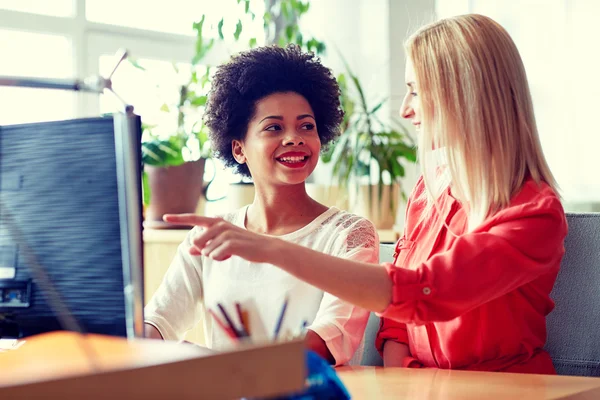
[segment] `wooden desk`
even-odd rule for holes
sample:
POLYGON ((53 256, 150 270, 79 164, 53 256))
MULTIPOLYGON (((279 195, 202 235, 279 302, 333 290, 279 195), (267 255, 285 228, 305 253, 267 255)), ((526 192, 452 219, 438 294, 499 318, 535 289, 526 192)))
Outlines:
POLYGON ((558 376, 480 372, 419 369, 363 367, 343 367, 338 369, 338 374, 350 392, 353 400, 390 399, 466 400, 475 399, 497 400, 502 399, 521 399, 526 400, 549 399, 594 400, 600 399, 600 378, 593 378, 558 376))
MULTIPOLYGON (((167 399, 228 399, 242 396, 261 397, 298 390, 304 382, 304 353, 302 341, 243 348, 228 353, 214 354, 193 346, 147 340, 127 341, 123 339, 90 335, 84 338, 72 333, 50 333, 31 338, 19 349, 0 354, 0 399, 58 398, 63 399, 167 399)), ((354 400, 402 399, 459 400, 483 399, 487 400, 516 399, 528 400, 549 399, 594 400, 600 399, 600 378, 592 378, 417 369, 358 367, 343 367, 336 370, 354 400)))

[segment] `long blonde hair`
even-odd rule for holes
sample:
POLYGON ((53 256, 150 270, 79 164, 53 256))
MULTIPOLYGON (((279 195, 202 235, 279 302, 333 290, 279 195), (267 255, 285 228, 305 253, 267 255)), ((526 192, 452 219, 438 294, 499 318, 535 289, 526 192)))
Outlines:
POLYGON ((419 155, 428 196, 429 209, 435 206, 431 176, 426 172, 431 168, 425 155, 432 147, 445 149, 453 195, 467 208, 470 232, 489 216, 508 205, 512 197, 518 192, 529 177, 537 183, 545 182, 557 191, 557 185, 543 154, 536 125, 531 97, 524 67, 516 46, 504 28, 490 18, 475 13, 441 20, 421 28, 409 38, 405 44, 407 54, 414 67, 422 110, 419 155))

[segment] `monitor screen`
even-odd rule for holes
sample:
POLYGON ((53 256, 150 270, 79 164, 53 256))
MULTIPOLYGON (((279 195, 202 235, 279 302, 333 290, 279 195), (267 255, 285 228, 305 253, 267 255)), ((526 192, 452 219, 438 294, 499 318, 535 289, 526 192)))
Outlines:
POLYGON ((139 116, 116 114, 108 117, 6 126, 0 128, 0 337, 22 337, 62 329, 80 329, 84 332, 133 337, 143 335, 143 270, 142 266, 140 150, 141 126, 139 116))

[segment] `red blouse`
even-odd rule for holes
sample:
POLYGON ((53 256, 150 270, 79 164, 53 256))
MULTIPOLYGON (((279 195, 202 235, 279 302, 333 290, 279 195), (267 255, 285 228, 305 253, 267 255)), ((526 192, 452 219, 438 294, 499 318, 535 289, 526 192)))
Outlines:
POLYGON ((439 211, 443 219, 437 218, 428 224, 418 223, 425 204, 415 201, 425 190, 422 178, 417 184, 408 204, 405 233, 398 243, 394 263, 385 265, 394 284, 392 304, 381 314, 381 325, 375 343, 381 353, 386 340, 408 344, 412 357, 402 361, 405 367, 432 367, 437 368, 555 374, 550 356, 543 349, 546 339, 546 317, 555 306, 549 295, 555 282, 563 254, 567 225, 563 208, 555 192, 546 183, 539 186, 528 180, 508 207, 491 216, 473 232, 467 233, 467 216, 460 203, 447 190, 440 196, 439 211))

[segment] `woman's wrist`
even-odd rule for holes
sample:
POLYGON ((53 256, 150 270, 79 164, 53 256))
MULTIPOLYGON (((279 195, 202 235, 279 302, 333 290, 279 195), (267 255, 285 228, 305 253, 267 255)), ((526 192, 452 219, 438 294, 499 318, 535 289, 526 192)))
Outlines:
POLYGON ((281 239, 275 237, 270 239, 271 241, 267 247, 267 251, 266 258, 268 263, 278 266, 283 268, 285 263, 286 255, 289 251, 289 243, 281 239))

